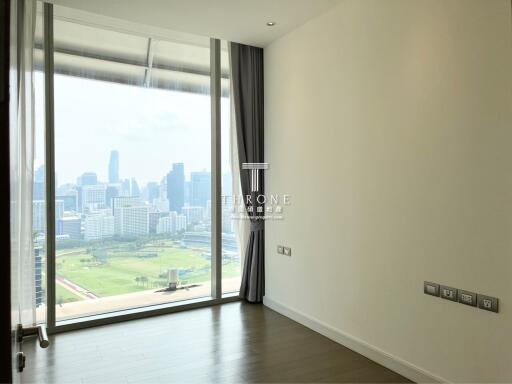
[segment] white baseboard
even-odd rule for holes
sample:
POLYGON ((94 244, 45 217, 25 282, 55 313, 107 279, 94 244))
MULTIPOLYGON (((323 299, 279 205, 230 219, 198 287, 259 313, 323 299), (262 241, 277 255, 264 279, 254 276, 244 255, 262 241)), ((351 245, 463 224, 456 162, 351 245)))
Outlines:
POLYGON ((264 305, 273 310, 311 329, 336 342, 403 376, 417 383, 448 383, 449 381, 422 369, 408 362, 379 349, 359 339, 345 333, 312 317, 264 296, 264 305))

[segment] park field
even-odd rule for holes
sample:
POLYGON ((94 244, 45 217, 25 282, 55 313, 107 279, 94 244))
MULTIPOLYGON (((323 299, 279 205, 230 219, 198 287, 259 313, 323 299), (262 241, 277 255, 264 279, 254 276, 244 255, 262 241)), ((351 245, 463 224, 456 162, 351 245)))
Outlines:
MULTIPOLYGON (((198 284, 210 281, 211 270, 210 263, 210 256, 203 251, 183 248, 171 241, 152 242, 137 244, 132 242, 126 243, 109 243, 89 248, 80 247, 63 249, 57 252, 56 265, 57 276, 65 279, 98 297, 118 295, 152 289, 157 289, 167 286, 167 270, 172 269, 178 269, 181 284, 198 284)), ((81 297, 75 294, 72 287, 67 288, 57 285, 57 304, 61 296, 61 303, 81 300, 81 297)), ((223 277, 227 278, 240 276, 239 263, 226 262, 223 266, 223 277)))
POLYGON ((58 304, 62 304, 81 300, 83 299, 68 289, 57 284, 56 287, 56 303, 58 304))

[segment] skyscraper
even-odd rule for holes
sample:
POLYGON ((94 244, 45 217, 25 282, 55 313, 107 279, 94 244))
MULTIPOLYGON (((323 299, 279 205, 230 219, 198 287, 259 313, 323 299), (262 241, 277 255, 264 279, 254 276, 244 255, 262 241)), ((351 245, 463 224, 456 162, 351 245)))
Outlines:
POLYGON ((77 183, 79 186, 83 186, 96 185, 98 184, 97 174, 92 172, 85 172, 78 178, 77 183))
POLYGON ((80 216, 66 216, 56 220, 56 232, 57 236, 61 237, 64 239, 77 240, 81 239, 82 235, 81 230, 81 224, 82 222, 80 216))
POLYGON ((115 234, 122 236, 128 236, 147 235, 149 231, 149 207, 141 202, 134 199, 136 198, 113 198, 113 206, 114 226, 115 234))
POLYGON ((36 245, 34 248, 35 270, 34 268, 35 276, 35 280, 34 278, 35 286, 35 302, 37 308, 44 302, 44 294, 42 274, 43 267, 42 258, 43 248, 36 245))
POLYGON ((120 194, 120 187, 117 185, 108 185, 106 189, 106 203, 107 207, 112 207, 112 199, 119 196, 120 194))
POLYGON ((130 188, 130 196, 140 197, 140 189, 137 182, 134 178, 131 179, 130 188))
POLYGON ((146 187, 146 198, 149 203, 153 203, 153 201, 157 199, 160 195, 160 187, 158 183, 154 182, 149 182, 146 187))
POLYGON ((181 210, 184 205, 184 194, 185 184, 184 163, 175 163, 171 172, 167 176, 167 198, 169 201, 170 212, 171 211, 181 212, 181 210))
POLYGON ((100 240, 114 236, 115 224, 115 218, 108 212, 100 212, 100 213, 87 216, 84 223, 84 239, 88 241, 91 240, 100 240))
POLYGON ((211 199, 211 172, 191 172, 190 193, 190 205, 195 206, 206 207, 207 201, 211 199))
POLYGON ((89 185, 82 188, 82 197, 81 201, 82 205, 82 212, 91 211, 104 208, 106 205, 106 191, 107 187, 104 185, 89 185))
POLYGON ((109 168, 108 172, 109 176, 109 183, 118 183, 119 181, 119 152, 116 150, 112 150, 110 154, 109 168))

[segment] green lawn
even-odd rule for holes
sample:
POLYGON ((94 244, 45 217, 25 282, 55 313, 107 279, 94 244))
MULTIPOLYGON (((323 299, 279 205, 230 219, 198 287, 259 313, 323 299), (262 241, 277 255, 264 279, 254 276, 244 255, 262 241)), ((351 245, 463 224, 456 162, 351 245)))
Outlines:
POLYGON ((75 295, 74 293, 63 287, 58 284, 56 286, 56 302, 57 304, 62 303, 67 303, 82 300, 79 296, 75 295))
MULTIPOLYGON (((88 251, 84 248, 70 249, 60 252, 57 258, 57 274, 75 283, 100 297, 115 295, 162 287, 167 284, 167 278, 162 275, 169 269, 176 268, 180 269, 180 280, 185 284, 206 282, 210 280, 210 260, 203 256, 202 252, 189 249, 175 248, 173 242, 161 242, 157 243, 149 243, 145 246, 138 247, 133 243, 110 244, 88 251), (148 279, 143 284, 135 282, 137 277, 144 277, 148 279), (152 254, 157 257, 143 257, 152 254), (96 260, 93 255, 99 256, 96 260)), ((239 275, 239 266, 231 263, 223 266, 223 277, 233 277, 239 275)))

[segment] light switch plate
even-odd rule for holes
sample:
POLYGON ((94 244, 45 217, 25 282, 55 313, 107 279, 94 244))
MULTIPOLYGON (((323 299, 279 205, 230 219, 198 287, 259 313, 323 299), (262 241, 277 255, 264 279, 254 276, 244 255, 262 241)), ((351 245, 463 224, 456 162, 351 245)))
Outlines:
POLYGON ((278 245, 277 248, 277 253, 280 254, 284 254, 284 247, 280 245, 278 245))
POLYGON ((283 247, 283 254, 286 256, 291 256, 291 248, 287 247, 283 247))
POLYGON ((499 303, 499 302, 498 298, 493 297, 479 294, 477 295, 478 307, 481 309, 493 312, 498 313, 499 307, 498 309, 499 303))
POLYGON ((452 287, 441 285, 440 288, 440 296, 441 298, 456 302, 458 301, 457 289, 452 287))
POLYGON ((438 297, 440 294, 440 288, 439 284, 431 282, 425 281, 424 284, 424 292, 425 294, 434 296, 438 297))
POLYGON ((458 302, 462 304, 466 304, 467 305, 476 307, 477 305, 477 294, 473 292, 462 290, 458 290, 458 302))

